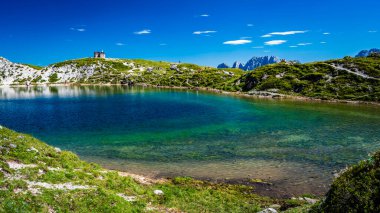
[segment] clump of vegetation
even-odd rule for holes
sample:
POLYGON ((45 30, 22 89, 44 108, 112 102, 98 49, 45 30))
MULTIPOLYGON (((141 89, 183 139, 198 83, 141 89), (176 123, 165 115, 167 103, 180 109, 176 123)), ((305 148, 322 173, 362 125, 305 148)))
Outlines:
POLYGON ((49 81, 50 83, 54 83, 58 81, 59 80, 58 75, 57 73, 53 73, 53 74, 49 76, 49 81))
POLYGON ((313 212, 376 212, 380 212, 380 150, 368 159, 369 160, 362 161, 356 165, 349 168, 338 177, 333 183, 324 201, 321 203, 313 207, 313 212))

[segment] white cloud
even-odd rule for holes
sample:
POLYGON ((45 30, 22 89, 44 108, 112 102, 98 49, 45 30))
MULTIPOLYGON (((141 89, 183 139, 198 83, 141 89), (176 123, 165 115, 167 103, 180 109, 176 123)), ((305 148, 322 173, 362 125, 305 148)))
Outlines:
POLYGON ((251 40, 241 39, 239 40, 235 40, 227 41, 223 42, 223 44, 230 45, 240 45, 247 44, 252 42, 251 40))
POLYGON ((71 27, 70 30, 75 31, 81 32, 85 32, 87 30, 84 28, 77 28, 71 27))
POLYGON ((324 32, 323 35, 330 35, 332 33, 328 32, 324 32))
POLYGON ((115 44, 118 46, 124 46, 126 44, 119 42, 115 44))
POLYGON ((279 45, 283 44, 287 42, 287 40, 271 40, 273 41, 269 41, 265 42, 265 45, 271 46, 275 45, 279 45))
POLYGON ((206 34, 215 33, 218 31, 209 30, 207 31, 197 31, 193 32, 193 34, 197 35, 206 34))
POLYGON ((146 29, 139 31, 133 33, 139 35, 150 34, 151 32, 151 30, 149 29, 146 29))
POLYGON ((291 48, 297 48, 299 46, 291 45, 293 46, 288 46, 291 48))
POLYGON ((207 14, 203 14, 199 16, 203 17, 209 17, 211 15, 207 14))
POLYGON ((251 24, 247 24, 248 27, 253 27, 255 25, 251 24))
POLYGON ((252 37, 247 36, 246 37, 242 37, 239 39, 251 39, 252 37))
POLYGON ((251 48, 258 49, 263 49, 265 47, 261 46, 256 46, 251 48))
POLYGON ((323 41, 321 42, 319 43, 321 44, 326 44, 328 43, 323 41))
POLYGON ((367 32, 372 33, 377 33, 379 31, 375 30, 370 30, 367 32))
POLYGON ((300 43, 296 45, 300 46, 305 46, 312 45, 312 43, 300 43))
POLYGON ((286 31, 282 32, 275 32, 269 33, 265 35, 264 35, 260 37, 266 38, 271 37, 277 35, 284 36, 288 35, 301 34, 308 32, 309 31, 286 31))

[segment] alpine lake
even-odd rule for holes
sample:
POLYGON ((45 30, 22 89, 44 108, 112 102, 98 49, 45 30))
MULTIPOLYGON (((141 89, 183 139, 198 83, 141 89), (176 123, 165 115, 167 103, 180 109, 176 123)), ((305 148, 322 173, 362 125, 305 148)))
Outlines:
POLYGON ((304 101, 245 98, 200 91, 119 86, 36 86, 32 87, 0 87, 0 124, 14 130, 32 135, 50 145, 74 152, 84 160, 97 163, 107 168, 158 178, 185 176, 212 181, 255 185, 262 195, 290 196, 304 194, 312 194, 321 195, 325 193, 334 177, 340 170, 361 160, 367 159, 369 154, 380 149, 380 107, 371 105, 310 102, 304 101))

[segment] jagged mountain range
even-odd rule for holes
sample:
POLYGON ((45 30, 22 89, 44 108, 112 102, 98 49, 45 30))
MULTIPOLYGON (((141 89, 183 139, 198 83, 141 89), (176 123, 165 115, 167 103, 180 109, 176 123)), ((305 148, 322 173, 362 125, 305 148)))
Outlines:
POLYGON ((270 64, 280 63, 280 59, 274 56, 264 56, 262 57, 254 57, 249 60, 244 64, 241 63, 237 61, 233 63, 234 64, 230 67, 225 63, 223 63, 217 66, 217 68, 223 69, 228 68, 236 68, 241 69, 247 71, 252 70, 256 68, 270 64))
POLYGON ((380 49, 374 48, 373 49, 367 50, 363 50, 358 53, 355 57, 367 57, 373 53, 376 53, 380 54, 380 49))

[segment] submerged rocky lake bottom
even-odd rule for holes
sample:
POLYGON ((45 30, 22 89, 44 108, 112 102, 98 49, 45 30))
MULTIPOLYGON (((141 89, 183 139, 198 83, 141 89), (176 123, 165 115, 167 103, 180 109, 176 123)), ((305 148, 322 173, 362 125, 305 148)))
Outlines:
POLYGON ((112 86, 38 86, 34 87, 0 87, 0 124, 17 131, 30 134, 53 146, 74 152, 85 160, 98 163, 108 168, 155 177, 187 176, 215 181, 246 183, 256 183, 264 195, 278 194, 290 196, 304 194, 322 194, 327 191, 335 173, 349 165, 368 158, 368 154, 380 149, 380 107, 376 106, 307 102, 284 100, 250 99, 195 91, 134 87, 112 86))

